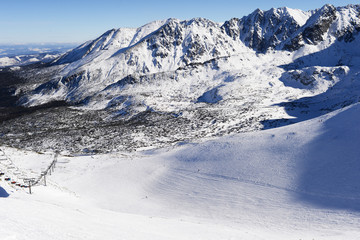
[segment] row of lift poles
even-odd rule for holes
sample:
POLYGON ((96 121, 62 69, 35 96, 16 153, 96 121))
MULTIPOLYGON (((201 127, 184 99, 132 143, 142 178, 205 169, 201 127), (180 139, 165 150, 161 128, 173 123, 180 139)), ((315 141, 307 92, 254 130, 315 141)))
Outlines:
POLYGON ((54 158, 53 162, 50 165, 45 171, 43 171, 38 179, 34 178, 24 178, 24 182, 28 183, 29 193, 29 194, 33 194, 32 193, 31 187, 34 186, 39 183, 42 179, 43 177, 44 181, 44 185, 47 186, 46 179, 47 174, 51 175, 51 172, 54 171, 56 165, 58 154, 58 152, 56 152, 54 158))

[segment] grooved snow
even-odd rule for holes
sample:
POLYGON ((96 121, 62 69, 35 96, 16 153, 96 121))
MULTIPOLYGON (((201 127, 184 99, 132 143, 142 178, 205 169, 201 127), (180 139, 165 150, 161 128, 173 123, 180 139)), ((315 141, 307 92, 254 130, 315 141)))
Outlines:
MULTIPOLYGON (((349 107, 324 116, 290 126, 253 133, 247 133, 224 137, 201 143, 191 143, 169 149, 142 152, 135 154, 115 154, 69 157, 59 157, 56 172, 49 178, 49 187, 35 187, 33 196, 20 191, 15 192, 2 181, 0 186, 10 193, 9 197, 0 199, 0 235, 4 239, 200 239, 356 239, 360 233, 360 186, 359 163, 360 128, 357 120, 360 116, 360 104, 349 107)), ((14 163, 21 163, 26 156, 12 154, 14 163)), ((38 168, 37 159, 31 158, 34 168, 38 168)), ((15 152, 8 148, 6 152, 15 152)))
MULTIPOLYGON (((49 65, 24 68, 20 66, 1 70, 19 82, 15 89, 5 89, 5 96, 17 98, 25 107, 60 101, 60 107, 39 108, 20 116, 9 114, 10 120, 1 121, 0 142, 24 149, 62 151, 54 174, 48 178, 48 186, 35 186, 33 195, 11 187, 1 176, 0 187, 0 239, 277 239, 357 239, 360 235, 360 87, 360 19, 360 4, 336 8, 329 4, 319 9, 307 12, 284 8, 265 11, 257 10, 242 19, 234 18, 221 25, 203 18, 197 18, 186 21, 175 19, 153 22, 137 29, 113 29, 61 56, 49 65), (93 152, 109 154, 80 155, 93 152), (250 131, 273 128, 256 133, 250 131), (279 128, 274 128, 291 123, 295 124, 279 128), (63 101, 73 107, 62 106, 63 101)), ((26 176, 39 175, 51 160, 44 154, 4 147, 4 151, 11 159, 0 170, 16 175, 15 170, 26 176)), ((0 64, 11 65, 21 60, 16 58, 0 58, 0 64)))

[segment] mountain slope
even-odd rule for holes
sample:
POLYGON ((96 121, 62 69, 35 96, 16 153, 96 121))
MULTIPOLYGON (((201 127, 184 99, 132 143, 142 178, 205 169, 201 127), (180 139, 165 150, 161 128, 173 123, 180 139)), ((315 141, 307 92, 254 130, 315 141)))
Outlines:
POLYGON ((270 48, 276 48, 281 43, 289 38, 304 24, 311 14, 310 12, 304 12, 300 10, 296 10, 287 8, 278 8, 265 11, 258 9, 248 16, 246 16, 241 19, 232 19, 224 23, 223 27, 228 35, 235 39, 240 38, 245 45, 257 51, 264 52, 270 48))
MULTIPOLYGON (((60 156, 55 171, 47 180, 48 186, 33 187, 33 195, 11 189, 4 180, 0 185, 10 196, 0 199, 0 214, 7 217, 0 218, 0 234, 6 238, 14 236, 22 240, 30 235, 37 239, 92 239, 96 238, 161 239, 224 239, 241 237, 245 239, 356 239, 359 234, 360 218, 360 191, 359 160, 360 128, 358 122, 360 115, 360 104, 355 104, 348 107, 314 119, 285 127, 212 139, 201 143, 184 143, 180 146, 154 151, 146 151, 135 153, 120 153, 86 156, 60 156), (74 228, 74 218, 77 223, 74 228)), ((39 159, 45 160, 44 155, 6 148, 6 152, 18 167, 28 172, 42 174, 39 159)))
MULTIPOLYGON (((108 151, 152 146, 154 147, 185 140, 275 127, 316 117, 359 101, 360 91, 358 77, 360 60, 356 49, 359 42, 359 4, 340 7, 326 5, 320 9, 307 12, 286 8, 272 9, 268 11, 257 10, 248 16, 228 21, 222 25, 203 18, 182 21, 175 19, 154 22, 137 29, 113 29, 94 40, 86 43, 60 57, 49 66, 38 69, 26 69, 10 73, 25 79, 26 84, 14 86, 18 103, 25 107, 58 106, 72 106, 71 110, 65 107, 60 110, 65 117, 65 121, 58 119, 55 108, 40 117, 49 116, 55 124, 45 121, 41 128, 34 129, 25 118, 36 117, 32 115, 3 124, 4 133, 11 133, 14 125, 31 135, 32 142, 24 142, 28 147, 41 146, 68 148, 78 151, 92 147, 108 151), (69 136, 69 143, 56 143, 56 134, 67 135, 68 130, 74 131, 75 138, 69 136), (49 129, 59 126, 56 133, 43 134, 42 128, 49 129), (78 118, 77 127, 73 128, 73 120, 78 118), (105 146, 100 139, 113 143, 105 146), (89 136, 82 139, 85 131, 89 136), (141 138, 145 134, 147 139, 141 138)), ((17 145, 17 138, 5 134, 4 141, 17 145)), ((26 136, 19 132, 21 139, 26 136)))
MULTIPOLYGON (((41 85, 25 101, 29 105, 35 105, 52 100, 65 100, 73 102, 79 102, 113 84, 131 76, 136 79, 153 74, 168 72, 176 79, 178 75, 177 70, 202 65, 210 61, 221 61, 230 57, 243 56, 255 56, 249 48, 262 52, 271 49, 284 49, 294 51, 303 48, 295 54, 296 58, 303 56, 312 51, 308 46, 316 45, 321 49, 327 48, 335 42, 347 39, 346 42, 354 40, 360 25, 359 16, 359 6, 351 5, 341 8, 336 8, 330 5, 325 5, 324 7, 313 12, 303 12, 286 8, 274 9, 264 12, 259 10, 241 19, 233 19, 227 22, 222 26, 205 19, 195 19, 188 21, 180 21, 173 18, 163 22, 155 22, 138 29, 125 29, 111 30, 95 40, 82 45, 58 59, 54 64, 69 63, 53 81, 50 89, 41 85)), ((284 61, 290 61, 293 59, 289 58, 284 61)))

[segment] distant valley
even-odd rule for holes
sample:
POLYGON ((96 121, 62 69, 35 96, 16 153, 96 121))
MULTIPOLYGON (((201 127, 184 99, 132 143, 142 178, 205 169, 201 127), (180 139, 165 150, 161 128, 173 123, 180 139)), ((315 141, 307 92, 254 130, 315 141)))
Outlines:
POLYGON ((360 43, 360 5, 351 5, 340 7, 326 5, 317 10, 305 11, 287 8, 271 9, 267 11, 257 10, 245 17, 232 19, 221 24, 202 18, 187 20, 170 19, 152 22, 139 28, 123 28, 109 30, 96 39, 87 42, 51 60, 3 68, 0 73, 2 95, 0 105, 4 110, 0 116, 1 122, 0 143, 35 150, 66 150, 70 152, 95 152, 129 151, 166 146, 236 133, 272 128, 290 124, 313 118, 350 105, 359 101, 360 91, 360 51, 358 47, 360 43))

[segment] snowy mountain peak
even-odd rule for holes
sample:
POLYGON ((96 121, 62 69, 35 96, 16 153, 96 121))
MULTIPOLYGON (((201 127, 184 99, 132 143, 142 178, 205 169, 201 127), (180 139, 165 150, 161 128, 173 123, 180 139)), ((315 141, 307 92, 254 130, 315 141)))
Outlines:
MULTIPOLYGON (((172 51, 170 45, 174 45, 178 50, 180 46, 187 48, 189 42, 193 42, 193 46, 200 43, 201 35, 205 34, 204 41, 208 41, 210 36, 211 41, 220 43, 227 46, 218 46, 207 50, 220 54, 210 54, 208 58, 213 57, 232 54, 232 49, 239 49, 242 44, 258 52, 265 52, 269 49, 282 49, 293 51, 307 44, 314 45, 324 40, 324 34, 332 29, 334 35, 347 41, 353 38, 352 33, 359 28, 359 5, 351 5, 341 8, 336 8, 331 5, 325 5, 320 9, 306 12, 285 7, 272 9, 265 11, 258 9, 249 15, 240 19, 234 18, 225 22, 222 26, 205 18, 196 18, 185 21, 172 18, 162 21, 155 21, 136 29, 123 28, 110 30, 95 40, 85 43, 54 62, 56 64, 72 63, 85 58, 89 55, 92 56, 87 60, 75 65, 77 67, 98 57, 102 50, 112 50, 112 54, 106 57, 117 56, 120 51, 132 52, 131 48, 143 42, 148 45, 148 49, 152 51, 152 55, 156 57, 167 57, 172 51), (329 28, 338 18, 343 20, 337 21, 338 27, 329 28), (221 41, 214 40, 214 33, 221 31, 217 36, 221 41), (230 42, 227 36, 234 41, 230 42), (347 20, 345 16, 350 16, 347 20)), ((181 51, 177 55, 186 65, 195 57, 182 57, 181 51)), ((178 59, 173 64, 181 66, 178 59)), ((146 65, 145 69, 150 68, 146 65)))
POLYGON ((132 46, 136 44, 148 35, 158 29, 165 24, 171 21, 177 21, 174 19, 169 19, 164 21, 154 21, 136 29, 134 28, 126 28, 112 29, 106 32, 96 39, 92 41, 89 41, 83 44, 64 55, 53 63, 56 64, 63 64, 75 62, 80 60, 90 55, 95 54, 101 50, 111 50, 115 51, 132 46))
POLYGON ((218 27, 218 24, 208 19, 199 17, 198 18, 194 18, 190 20, 186 21, 183 22, 187 25, 195 25, 205 27, 218 27))
POLYGON ((350 42, 354 40, 355 39, 355 35, 360 31, 360 5, 349 5, 345 7, 341 7, 337 8, 337 21, 332 25, 334 25, 331 30, 333 35, 337 37, 339 40, 343 40, 346 42, 350 42))
POLYGON ((287 39, 303 25, 304 21, 309 16, 305 12, 298 10, 291 10, 287 8, 279 8, 275 9, 273 8, 265 12, 259 9, 258 9, 249 15, 239 19, 234 18, 224 23, 223 28, 228 35, 234 39, 238 38, 247 46, 257 51, 263 52, 270 48, 275 48, 282 42, 287 39))
POLYGON ((284 13, 282 14, 286 14, 290 16, 301 26, 303 26, 309 18, 311 16, 311 12, 307 11, 303 11, 298 9, 294 9, 286 7, 282 7, 284 8, 278 8, 284 13))
MULTIPOLYGON (((319 115, 357 101, 357 82, 351 79, 357 79, 359 53, 356 49, 360 41, 359 4, 336 8, 327 4, 323 8, 308 12, 287 8, 275 8, 265 11, 259 9, 242 18, 233 18, 221 25, 202 17, 184 21, 172 18, 147 24, 137 29, 127 28, 111 29, 95 40, 87 42, 62 56, 49 67, 43 69, 31 78, 39 80, 25 88, 16 91, 23 94, 19 101, 26 106, 34 106, 58 101, 77 106, 82 109, 103 110, 107 113, 107 120, 120 119, 126 121, 130 119, 162 119, 164 124, 173 129, 176 136, 182 138, 184 132, 194 132, 194 137, 198 134, 219 134, 258 129, 284 124, 281 120, 275 121, 269 119, 301 119, 308 119, 314 115, 319 115), (294 100, 314 97, 316 102, 313 113, 309 114, 308 100, 294 100), (342 92, 344 87, 354 95, 332 94, 336 91, 342 92), (168 119, 173 119, 180 127, 175 129, 168 119), (299 114, 293 110, 302 108, 299 114)), ((31 79, 27 76, 38 71, 34 69, 31 73, 25 72, 26 79, 31 79)))
MULTIPOLYGON (((42 65, 37 68, 26 68, 10 73, 19 77, 19 86, 5 94, 26 107, 31 106, 35 109, 61 104, 72 105, 71 111, 66 108, 61 108, 65 113, 63 118, 59 119, 57 110, 47 112, 61 129, 72 129, 74 121, 78 124, 79 136, 87 136, 75 144, 61 143, 77 150, 100 144, 102 149, 135 149, 139 147, 154 146, 210 136, 270 128, 305 120, 321 115, 359 101, 360 91, 359 75, 360 35, 359 4, 334 8, 331 4, 309 12, 287 8, 275 8, 265 11, 259 9, 242 18, 233 18, 222 25, 201 17, 188 20, 170 19, 152 22, 141 27, 112 29, 95 39, 85 43, 64 55, 51 65, 42 65), (64 124, 61 119, 67 119, 64 124)), ((2 125, 2 134, 18 129, 23 133, 32 132, 33 125, 16 127, 12 121, 8 126, 2 125)), ((46 144, 49 138, 59 139, 57 133, 45 137, 39 133, 51 126, 39 126, 36 146, 46 144)), ((13 144, 18 144, 15 138, 9 135, 0 139, 13 144)), ((21 119, 21 123, 31 122, 29 118, 21 119)), ((54 121, 43 120, 45 125, 54 121)), ((2 111, 0 115, 7 115, 7 111, 2 111)))
POLYGON ((327 39, 327 45, 331 45, 336 39, 341 40, 350 41, 354 39, 353 33, 355 35, 360 29, 359 15, 360 17, 359 5, 349 5, 345 7, 340 7, 336 8, 332 5, 328 4, 316 10, 304 25, 290 38, 284 42, 282 49, 293 51, 297 50, 306 45, 317 45, 327 39))

